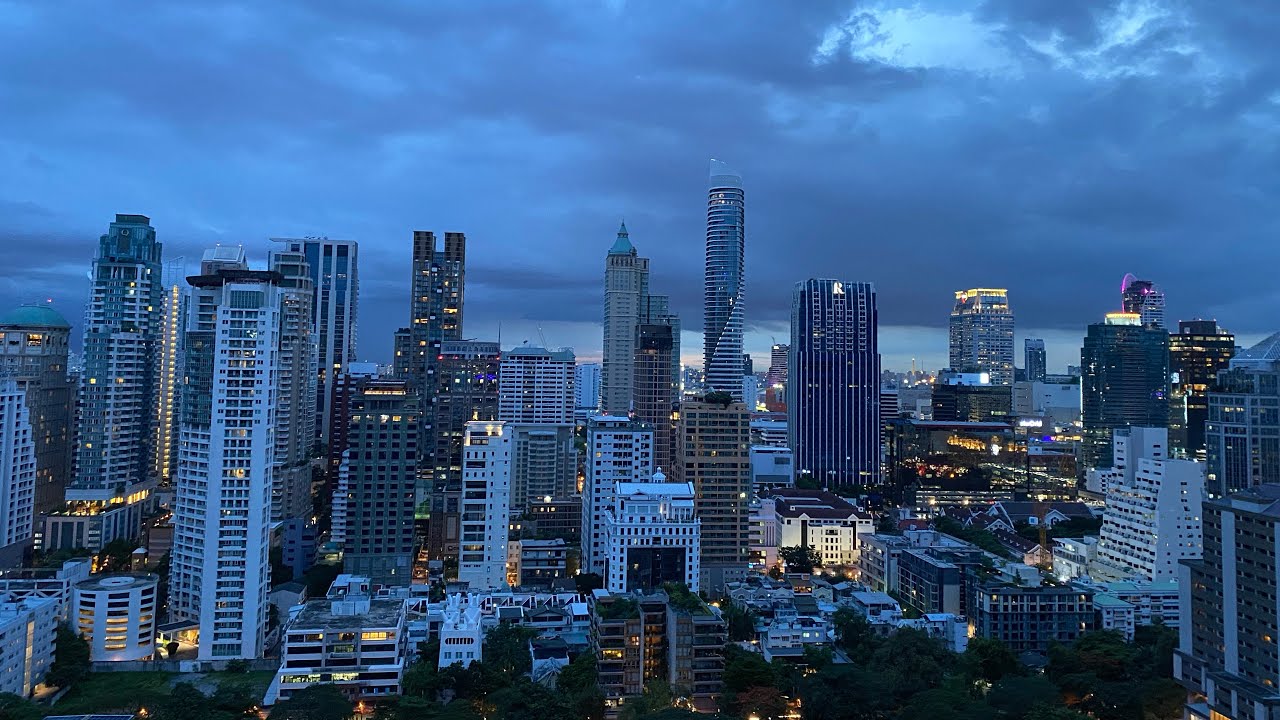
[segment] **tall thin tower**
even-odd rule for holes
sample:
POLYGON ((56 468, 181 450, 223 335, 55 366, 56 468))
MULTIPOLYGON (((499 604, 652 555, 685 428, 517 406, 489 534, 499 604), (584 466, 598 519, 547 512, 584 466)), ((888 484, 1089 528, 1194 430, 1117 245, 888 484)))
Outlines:
POLYGON ((704 366, 706 386, 711 390, 727 392, 736 400, 742 400, 742 368, 744 313, 744 288, 745 216, 744 195, 741 178, 722 162, 712 159, 710 166, 710 177, 708 201, 704 295, 704 366))
POLYGON ((629 413, 633 400, 634 367, 638 325, 643 304, 648 294, 649 278, 649 260, 638 255, 630 240, 626 225, 622 224, 606 259, 603 363, 601 374, 601 405, 604 412, 622 415, 629 413))

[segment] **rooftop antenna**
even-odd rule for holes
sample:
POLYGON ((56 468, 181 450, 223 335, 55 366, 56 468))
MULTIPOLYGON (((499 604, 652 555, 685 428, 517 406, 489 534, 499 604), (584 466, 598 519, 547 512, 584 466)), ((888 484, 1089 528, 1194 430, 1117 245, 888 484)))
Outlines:
POLYGON ((547 342, 540 323, 537 325, 537 329, 540 340, 544 349, 549 349, 547 342))

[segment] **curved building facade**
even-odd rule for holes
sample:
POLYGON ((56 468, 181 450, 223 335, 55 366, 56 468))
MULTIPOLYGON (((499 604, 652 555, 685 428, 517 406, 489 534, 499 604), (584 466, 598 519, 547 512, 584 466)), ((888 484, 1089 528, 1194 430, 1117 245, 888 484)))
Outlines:
POLYGON ((89 644, 93 661, 128 661, 146 659, 155 652, 158 576, 151 574, 121 574, 94 577, 76 584, 73 590, 71 618, 80 634, 89 644))
POLYGON ((742 400, 744 301, 745 204, 741 178, 720 161, 711 160, 707 221, 704 301, 704 360, 705 382, 709 390, 728 392, 735 400, 742 400))

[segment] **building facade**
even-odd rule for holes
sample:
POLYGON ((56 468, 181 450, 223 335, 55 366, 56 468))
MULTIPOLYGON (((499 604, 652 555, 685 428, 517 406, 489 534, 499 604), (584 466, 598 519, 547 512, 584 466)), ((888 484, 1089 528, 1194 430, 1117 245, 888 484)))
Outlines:
POLYGON ((1127 274, 1122 282, 1122 312, 1139 315, 1141 324, 1145 326, 1165 329, 1165 294, 1153 281, 1136 279, 1132 274, 1127 274))
MULTIPOLYGON (((311 519, 313 512, 311 493, 311 459, 317 436, 318 363, 312 316, 316 295, 308 264, 302 252, 278 251, 269 254, 269 268, 281 275, 282 304, 280 346, 275 433, 276 445, 274 460, 272 498, 272 521, 311 519)), ((327 413, 331 414, 340 374, 336 369, 329 373, 327 413)), ((332 435, 332 420, 328 421, 326 440, 332 435)))
POLYGON ((73 610, 74 627, 90 646, 90 660, 95 661, 132 661, 149 659, 156 651, 156 630, 160 623, 158 590, 159 576, 151 574, 117 574, 94 577, 80 582, 74 586, 71 602, 73 610))
POLYGON ((1236 351, 1234 335, 1218 326, 1214 320, 1194 320, 1178 322, 1178 331, 1170 336, 1171 417, 1170 422, 1170 437, 1174 454, 1202 461, 1205 456, 1205 426, 1208 419, 1208 391, 1215 382, 1219 372, 1227 368, 1236 351))
POLYGON ((742 401, 741 392, 745 288, 744 265, 745 243, 745 206, 742 179, 723 163, 712 159, 709 184, 704 285, 704 389, 725 392, 742 401))
POLYGON ((582 421, 598 412, 601 404, 602 363, 578 363, 575 368, 575 420, 582 421))
POLYGON ((649 283, 649 260, 639 256, 631 242, 625 224, 622 224, 606 258, 605 280, 603 360, 601 367, 601 408, 603 412, 624 415, 631 411, 635 370, 633 365, 636 354, 637 331, 643 304, 648 295, 649 283))
POLYGON ((957 372, 985 372, 990 374, 991 382, 998 385, 1011 385, 1014 379, 1014 316, 1010 308, 1007 290, 999 289, 976 288, 956 292, 954 306, 949 321, 949 368, 957 372))
POLYGON ((878 485, 881 477, 880 358, 877 345, 878 319, 875 290, 871 284, 814 278, 796 285, 793 292, 787 407, 789 442, 799 469, 829 487, 878 485))
POLYGON ((1096 627, 1097 617, 1093 603, 1094 592, 1090 589, 1067 586, 1028 586, 995 582, 976 587, 974 609, 970 618, 971 634, 1001 641, 1016 654, 1027 652, 1046 654, 1052 644, 1069 644, 1096 627))
POLYGON ((723 395, 713 394, 704 399, 683 402, 679 411, 676 454, 673 477, 676 482, 691 483, 696 493, 696 511, 701 523, 701 588, 713 593, 744 576, 748 564, 750 539, 748 507, 751 489, 750 444, 750 412, 742 402, 722 402, 723 395))
POLYGON ((1047 360, 1044 340, 1036 338, 1025 338, 1024 343, 1024 364, 1027 382, 1045 382, 1047 374, 1047 360))
POLYGON ((512 436, 506 423, 473 421, 467 423, 464 438, 464 463, 460 509, 460 547, 458 579, 469 583, 473 590, 501 588, 505 583, 512 468, 512 436))
POLYGON ((694 489, 689 483, 669 482, 660 471, 648 482, 620 482, 615 485, 613 507, 605 513, 606 556, 605 589, 612 593, 623 593, 638 590, 655 590, 670 582, 681 583, 695 592, 699 589, 700 522, 695 513, 694 489))
POLYGON ((584 482, 582 491, 581 570, 585 573, 594 573, 604 577, 608 567, 607 536, 606 521, 615 504, 614 492, 617 482, 644 482, 654 475, 654 431, 649 425, 626 417, 602 415, 590 418, 587 423, 587 453, 584 482))
POLYGON ((55 643, 58 621, 58 606, 54 600, 34 597, 19 598, 6 594, 0 596, 0 693, 9 693, 25 698, 31 697, 36 687, 44 678, 54 661, 55 643))
POLYGON ((1085 468, 1111 467, 1111 435, 1115 429, 1131 425, 1145 427, 1167 427, 1169 414, 1169 334, 1162 329, 1143 325, 1138 314, 1109 313, 1104 322, 1090 325, 1081 350, 1082 373, 1081 384, 1083 434, 1082 454, 1085 468))
POLYGON ((520 423, 572 424, 574 420, 575 396, 574 390, 575 360, 572 350, 565 348, 552 350, 524 345, 507 351, 502 355, 499 376, 499 421, 520 423))
POLYGON ((1280 332, 1239 354, 1230 361, 1228 369, 1219 372, 1217 381, 1207 395, 1208 415, 1205 427, 1206 452, 1209 496, 1220 498, 1256 485, 1280 483, 1280 332))
POLYGON ((32 545, 37 477, 37 463, 36 446, 29 410, 26 404, 27 392, 19 388, 15 380, 0 377, 0 567, 18 567, 23 565, 24 557, 32 545))

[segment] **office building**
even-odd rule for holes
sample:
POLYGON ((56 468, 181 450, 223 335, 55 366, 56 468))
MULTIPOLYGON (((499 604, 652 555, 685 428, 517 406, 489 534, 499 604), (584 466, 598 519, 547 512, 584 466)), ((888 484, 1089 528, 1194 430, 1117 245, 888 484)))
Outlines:
POLYGON ((17 598, 10 594, 0 595, 0 692, 30 698, 53 664, 58 620, 58 604, 55 600, 35 597, 17 598))
POLYGON ((699 587, 700 522, 695 513, 694 489, 690 483, 668 482, 666 476, 658 471, 649 482, 620 482, 615 485, 613 506, 605 513, 606 576, 605 589, 612 593, 657 589, 669 582, 681 583, 696 593, 699 587))
POLYGON ((280 667, 266 697, 267 704, 288 699, 301 690, 322 683, 332 683, 352 702, 378 700, 400 694, 401 680, 411 655, 406 624, 406 606, 404 600, 373 597, 374 584, 370 579, 343 574, 334 581, 325 598, 308 601, 284 630, 280 667))
POLYGON ((68 379, 68 356, 70 325, 57 311, 45 306, 22 306, 0 316, 0 376, 11 378, 25 394, 25 404, 29 412, 35 446, 36 472, 34 510, 37 517, 61 508, 65 499, 65 486, 71 478, 74 437, 75 387, 68 379))
POLYGON ((1275 601, 1280 588, 1275 552, 1280 540, 1280 485, 1262 484, 1204 503, 1204 553, 1201 560, 1183 560, 1179 579, 1180 603, 1179 649, 1174 654, 1174 676, 1193 695, 1185 716, 1199 720, 1215 718, 1246 719, 1273 717, 1280 711, 1280 693, 1275 689, 1280 682, 1280 612, 1275 601))
POLYGON ((1108 483, 1104 515, 1099 538, 1096 561, 1091 569, 1091 576, 1104 580, 1135 579, 1149 581, 1162 581, 1176 579, 1179 560, 1200 556, 1202 549, 1201 509, 1205 484, 1205 466, 1198 462, 1165 458, 1161 449, 1168 450, 1167 430, 1163 428, 1128 428, 1128 433, 1118 430, 1114 455, 1123 464, 1113 482, 1108 483), (1139 449, 1144 445, 1156 445, 1155 452, 1129 454, 1128 449, 1135 436, 1154 436, 1155 442, 1132 442, 1139 449))
POLYGON ((578 363, 575 368, 575 420, 582 421, 600 411, 601 397, 602 367, 601 363, 578 363))
MULTIPOLYGON (((67 492, 67 501, 73 505, 62 512, 83 518, 66 524, 80 526, 66 529, 95 550, 115 537, 136 538, 141 525, 142 505, 150 497, 156 424, 157 356, 161 342, 164 298, 161 267, 162 248, 147 216, 118 214, 101 240, 94 264, 83 332, 84 367, 80 389, 76 479, 67 492)), ((54 539, 49 548, 62 547, 63 527, 45 535, 54 539)))
POLYGON ((12 379, 0 377, 0 567, 18 567, 24 564, 25 556, 32 545, 37 468, 36 445, 25 392, 12 379))
POLYGON ((1004 422, 1012 411, 1013 387, 992 383, 989 373, 949 373, 943 372, 933 386, 930 399, 932 411, 932 420, 938 422, 1004 422))
POLYGON ((875 290, 871 284, 827 279, 813 279, 797 284, 793 290, 787 409, 788 440, 800 472, 809 474, 828 487, 878 485, 880 478, 880 359, 877 342, 878 321, 875 290))
POLYGON ((1007 290, 976 288, 956 292, 954 306, 949 321, 949 369, 958 372, 988 372, 993 385, 1011 385, 1014 379, 1014 316, 1010 308, 1007 290))
MULTIPOLYGON (((304 252, 275 251, 269 254, 268 264, 271 270, 280 274, 282 312, 274 430, 276 446, 274 457, 272 499, 272 521, 279 522, 295 519, 310 519, 313 514, 311 491, 311 458, 316 445, 318 363, 312 315, 316 293, 304 252)), ((339 368, 330 368, 327 411, 331 413, 339 375, 339 368)), ((331 437, 332 421, 326 419, 329 431, 325 438, 331 437)))
POLYGON ((603 415, 589 418, 586 429, 587 451, 581 510, 582 525, 581 536, 581 570, 585 573, 593 573, 605 577, 608 565, 606 520, 614 506, 614 490, 618 482, 643 482, 651 478, 655 471, 654 460, 655 437, 653 429, 646 424, 627 417, 603 415))
POLYGON ((74 628, 90 647, 90 660, 97 662, 108 661, 112 662, 146 660, 151 658, 156 651, 156 631, 160 623, 158 590, 159 576, 152 574, 115 574, 92 577, 75 584, 71 601, 74 628))
POLYGON ((276 447, 274 433, 278 404, 261 400, 277 392, 284 296, 279 272, 247 270, 242 249, 222 247, 206 252, 200 275, 187 278, 192 290, 185 326, 186 344, 185 373, 180 420, 179 451, 170 578, 170 612, 173 619, 199 624, 198 660, 221 660, 260 657, 264 649, 269 586, 270 512, 276 447))
POLYGON ((1015 382, 1012 394, 1012 415, 1019 417, 1037 417, 1046 419, 1054 427, 1064 427, 1076 426, 1080 420, 1081 408, 1080 383, 1034 382, 1015 382))
POLYGON ((499 376, 499 419, 505 422, 528 423, 573 424, 575 397, 574 389, 575 361, 572 350, 565 348, 550 350, 545 348, 523 345, 506 352, 502 355, 499 376))
POLYGON ((183 346, 183 319, 186 315, 188 294, 185 279, 185 264, 179 259, 164 263, 163 278, 163 302, 160 339, 156 359, 156 420, 153 444, 152 476, 158 479, 160 486, 171 487, 177 464, 177 443, 179 404, 178 393, 182 383, 184 351, 183 346))
POLYGON ((568 543, 575 545, 579 544, 582 528, 582 496, 575 494, 570 496, 559 498, 533 497, 526 513, 526 527, 530 526, 542 537, 562 538, 568 543))
POLYGON ((435 383, 432 425, 433 436, 421 435, 423 444, 433 444, 431 474, 426 474, 420 464, 417 520, 426 524, 428 556, 433 559, 458 556, 458 518, 463 466, 463 440, 467 423, 473 421, 491 422, 498 420, 500 351, 497 342, 445 340, 440 343, 434 370, 435 383))
POLYGON ((1205 427, 1208 493, 1212 497, 1220 498, 1256 485, 1280 483, 1280 332, 1233 357, 1226 371, 1220 371, 1216 382, 1207 394, 1208 416, 1205 427))
MULTIPOLYGON (((304 258, 314 294, 311 303, 313 341, 316 349, 315 414, 314 428, 319 439, 329 438, 331 417, 329 407, 336 377, 347 364, 357 359, 357 331, 359 286, 358 243, 351 240, 320 238, 272 238, 283 245, 283 251, 302 256, 290 262, 296 268, 304 258)), ((302 284, 290 282, 296 290, 302 290, 302 284)))
POLYGON ((1227 369, 1236 349, 1234 335, 1218 326, 1214 320, 1194 320, 1178 322, 1178 332, 1170 335, 1170 364, 1171 398, 1170 438, 1175 454, 1203 461, 1205 454, 1205 426, 1208 419, 1207 394, 1221 370, 1227 369))
POLYGON ((496 589, 504 586, 506 577, 506 558, 512 470, 512 436, 505 422, 467 422, 463 441, 464 459, 460 508, 460 547, 458 580, 468 582, 472 590, 496 589))
POLYGON ((1047 360, 1044 340, 1036 338, 1025 338, 1024 343, 1024 362, 1027 382, 1045 382, 1047 374, 1047 360))
POLYGON ((347 494, 343 556, 344 572, 365 577, 378 586, 406 586, 411 582, 414 556, 414 522, 418 436, 421 410, 417 390, 404 380, 367 379, 361 382, 351 398, 343 481, 347 494))
POLYGON ((633 366, 636 355, 637 329, 649 287, 649 259, 638 256, 637 250, 630 241, 626 226, 622 224, 606 258, 605 282, 603 358, 601 373, 601 408, 603 412, 624 415, 631 411, 635 370, 633 366))
POLYGON ((1082 370, 1081 388, 1083 435, 1082 453, 1085 468, 1111 467, 1111 435, 1115 429, 1131 425, 1145 427, 1167 427, 1169 414, 1168 407, 1169 334, 1160 328, 1143 325, 1137 314, 1109 313, 1104 322, 1090 325, 1081 350, 1082 370))
POLYGON ((729 400, 724 394, 714 393, 701 400, 688 400, 682 403, 679 413, 677 433, 677 450, 672 476, 675 481, 692 484, 696 492, 696 509, 702 530, 701 588, 712 593, 721 591, 726 583, 741 579, 746 571, 750 538, 748 505, 751 489, 750 442, 750 412, 742 402, 729 400))
POLYGON ((672 461, 672 412, 678 398, 678 386, 676 382, 676 372, 679 366, 679 320, 668 315, 665 321, 642 323, 638 326, 633 388, 633 414, 635 418, 650 425, 655 431, 655 467, 669 468, 672 461))
POLYGON ((1132 274, 1126 274, 1122 282, 1122 312, 1139 315, 1141 325, 1165 329, 1165 295, 1153 281, 1136 279, 1132 274))
POLYGON ((745 207, 742 179, 723 163, 712 159, 709 184, 704 287, 704 390, 726 392, 737 400, 741 400, 741 389, 744 319, 744 299, 745 207))

